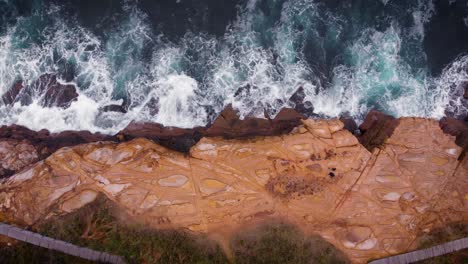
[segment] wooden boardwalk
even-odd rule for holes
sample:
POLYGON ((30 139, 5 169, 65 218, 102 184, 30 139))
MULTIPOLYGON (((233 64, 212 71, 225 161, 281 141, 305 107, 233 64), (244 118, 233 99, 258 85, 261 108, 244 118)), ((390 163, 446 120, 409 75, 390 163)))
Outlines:
POLYGON ((429 248, 410 252, 398 255, 380 259, 369 262, 369 264, 403 264, 412 263, 423 260, 443 255, 450 253, 467 248, 468 248, 468 238, 464 238, 462 239, 456 240, 446 243, 429 248))
POLYGON ((0 223, 0 234, 11 238, 45 248, 62 252, 66 254, 78 257, 92 261, 97 261, 106 263, 119 264, 124 264, 125 262, 123 258, 119 256, 110 254, 103 252, 97 251, 90 249, 77 246, 60 240, 56 240, 49 237, 44 236, 6 224, 0 223))

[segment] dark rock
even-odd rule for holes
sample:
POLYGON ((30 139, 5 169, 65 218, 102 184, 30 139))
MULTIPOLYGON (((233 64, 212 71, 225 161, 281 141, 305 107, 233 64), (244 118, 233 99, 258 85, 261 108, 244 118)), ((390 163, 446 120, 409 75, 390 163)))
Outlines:
POLYGON ((0 179, 5 178, 7 178, 14 175, 16 172, 16 171, 8 169, 5 169, 0 167, 0 179))
POLYGON ((34 131, 22 126, 16 125, 12 125, 8 126, 0 126, 0 141, 12 139, 17 140, 23 140, 29 143, 35 147, 41 159, 44 159, 57 150, 63 147, 71 147, 80 144, 101 141, 117 141, 117 138, 113 136, 105 135, 98 133, 92 133, 88 131, 65 131, 58 133, 51 133, 46 130, 34 131))
POLYGON ((144 109, 148 109, 150 115, 153 116, 157 115, 159 112, 159 100, 156 98, 152 97, 146 104, 144 107, 144 109))
POLYGON ((23 81, 19 80, 20 81, 16 81, 12 87, 3 95, 2 96, 2 100, 4 104, 9 105, 13 104, 15 102, 16 98, 21 91, 24 87, 23 85, 23 81))
MULTIPOLYGON (((170 149, 187 153, 202 137, 211 136, 220 136, 226 138, 245 138, 257 136, 261 136, 278 135, 290 132, 293 128, 299 125, 304 117, 293 109, 282 109, 275 118, 271 119, 256 118, 250 117, 240 120, 237 112, 231 106, 227 106, 210 127, 198 127, 191 129, 168 127, 155 123, 139 123, 133 122, 115 136, 105 135, 98 133, 91 133, 87 131, 66 131, 59 133, 51 133, 47 130, 33 131, 25 127, 17 125, 5 126, 0 127, 0 142, 13 140, 24 142, 32 146, 38 156, 37 160, 43 160, 62 147, 71 147, 80 144, 101 141, 106 141, 121 142, 141 137, 150 139, 170 149)), ((18 171, 3 171, 0 176, 12 175, 18 171)))
POLYGON ((376 147, 381 146, 385 141, 388 138, 393 134, 393 132, 398 125, 399 121, 391 116, 375 110, 371 110, 367 115, 364 121, 359 128, 361 132, 361 134, 358 138, 361 144, 371 151, 376 147))
POLYGON ((463 97, 464 99, 468 99, 468 82, 464 82, 463 84, 464 88, 464 92, 463 97))
POLYGON ((52 74, 43 74, 36 80, 29 85, 23 87, 22 82, 18 81, 9 91, 2 96, 3 101, 7 104, 12 104, 19 102, 23 105, 28 105, 32 103, 35 98, 39 98, 39 103, 45 107, 59 107, 66 108, 70 106, 71 102, 77 100, 78 94, 75 87, 69 84, 65 85, 58 82, 56 76, 52 74))
POLYGON ((303 87, 301 87, 296 90, 296 92, 289 98, 289 102, 293 104, 296 111, 302 114, 307 117, 313 116, 314 114, 314 108, 311 102, 305 101, 304 100, 306 96, 303 87))
POLYGON ((344 125, 344 128, 354 134, 357 134, 359 132, 358 127, 354 119, 353 118, 345 117, 340 117, 339 121, 340 120, 344 125))
POLYGON ((131 122, 125 129, 118 133, 117 137, 124 140, 129 140, 143 137, 154 141, 161 145, 174 150, 182 152, 186 152, 202 138, 204 128, 200 128, 186 129, 174 127, 166 127, 157 123, 145 123, 131 122))
POLYGON ((243 120, 239 119, 238 112, 233 109, 231 105, 228 105, 220 114, 209 128, 206 129, 205 136, 221 136, 227 138, 238 138, 256 136, 260 136, 277 135, 290 132, 292 129, 300 124, 300 119, 306 118, 293 109, 282 109, 274 119, 269 119, 246 117, 243 120))
POLYGON ((191 129, 186 129, 174 127, 168 127, 155 123, 141 123, 133 122, 118 134, 118 138, 126 140, 141 137, 150 139, 162 145, 171 149, 183 152, 188 152, 192 146, 196 144, 202 137, 214 137, 219 136, 230 139, 235 138, 243 138, 259 136, 277 135, 290 132, 294 127, 298 126, 304 117, 292 109, 282 109, 274 119, 268 119, 247 117, 243 120, 239 119, 238 113, 229 104, 220 114, 210 127, 198 127, 191 129))
POLYGON ((456 137, 455 143, 463 149, 461 155, 459 156, 459 160, 462 160, 466 155, 467 150, 468 152, 468 122, 449 117, 444 117, 439 121, 439 125, 444 132, 445 133, 456 137))
POLYGON ((101 111, 104 112, 114 112, 127 113, 127 109, 125 109, 125 107, 121 105, 116 105, 112 104, 114 105, 107 105, 101 108, 101 111))

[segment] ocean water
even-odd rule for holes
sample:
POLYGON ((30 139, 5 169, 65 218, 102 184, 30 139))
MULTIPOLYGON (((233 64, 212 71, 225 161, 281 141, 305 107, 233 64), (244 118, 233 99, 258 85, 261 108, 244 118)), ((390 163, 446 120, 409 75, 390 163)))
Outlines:
POLYGON ((0 101, 0 124, 20 124, 36 130, 45 128, 55 132, 66 130, 88 130, 93 132, 116 133, 132 121, 157 122, 168 126, 189 127, 207 125, 229 103, 243 116, 274 116, 284 107, 295 107, 289 99, 300 86, 304 89, 306 102, 313 107, 314 116, 330 118, 346 115, 360 122, 370 109, 377 109, 396 116, 414 116, 439 118, 445 115, 467 118, 468 101, 462 98, 464 84, 468 80, 468 0, 357 0, 349 1, 327 0, 252 0, 224 1, 212 0, 112 1, 68 0, 64 1, 26 0, 0 0, 0 94, 5 93, 19 79, 27 85, 46 73, 56 74, 62 83, 75 85, 80 96, 68 108, 42 107, 37 96, 31 105, 5 105, 0 101), (104 106, 122 104, 129 110, 125 113, 101 111, 104 106))

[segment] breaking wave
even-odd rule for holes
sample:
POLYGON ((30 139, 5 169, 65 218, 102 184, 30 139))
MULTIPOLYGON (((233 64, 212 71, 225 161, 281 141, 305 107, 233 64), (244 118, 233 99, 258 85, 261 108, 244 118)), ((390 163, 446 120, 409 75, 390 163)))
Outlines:
MULTIPOLYGON (((191 127, 204 125, 212 121, 226 105, 231 104, 240 111, 241 116, 275 116, 282 107, 295 107, 290 98, 301 86, 304 90, 305 100, 313 109, 314 114, 323 117, 351 116, 359 122, 372 107, 397 116, 415 116, 439 118, 447 114, 458 117, 467 117, 467 103, 463 96, 463 85, 468 82, 468 56, 464 54, 466 47, 459 48, 459 56, 443 58, 451 60, 449 64, 435 65, 431 59, 435 51, 427 49, 428 31, 436 37, 430 21, 440 19, 438 6, 430 0, 406 1, 379 0, 357 1, 268 0, 235 1, 220 8, 214 1, 196 1, 182 0, 169 4, 123 1, 115 7, 95 7, 103 14, 86 14, 69 10, 82 10, 84 6, 66 1, 29 1, 27 5, 8 0, 2 0, 0 6, 0 93, 5 93, 19 79, 27 85, 46 73, 56 74, 61 83, 76 85, 79 96, 68 108, 41 106, 37 97, 30 105, 6 105, 0 99, 0 124, 20 124, 36 130, 45 128, 51 131, 76 130, 88 130, 94 132, 115 133, 134 121, 158 122, 168 126, 191 127), (127 111, 117 112, 103 111, 104 106, 121 105, 127 111)), ((444 9, 455 8, 462 13, 458 19, 464 28, 468 10, 466 2, 454 1, 444 9)))

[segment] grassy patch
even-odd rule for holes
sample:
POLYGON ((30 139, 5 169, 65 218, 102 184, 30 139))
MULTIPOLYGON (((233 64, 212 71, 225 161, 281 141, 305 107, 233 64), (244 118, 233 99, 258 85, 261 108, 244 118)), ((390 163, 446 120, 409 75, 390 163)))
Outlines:
MULTIPOLYGON (((115 210, 112 203, 100 197, 99 201, 85 207, 69 215, 52 219, 38 225, 35 231, 47 236, 62 240, 81 246, 122 256, 130 263, 224 263, 228 262, 226 257, 218 245, 202 236, 196 236, 180 231, 160 231, 149 229, 137 224, 123 224, 112 214, 115 210)), ((89 263, 82 260, 23 243, 19 243, 13 247, 6 247, 0 248, 0 253, 3 258, 1 263, 89 263)))
MULTIPOLYGON (((454 223, 444 227, 436 229, 427 234, 422 235, 419 241, 418 249, 422 249, 427 248, 448 242, 466 237, 468 237, 468 224, 464 223, 454 223)), ((448 254, 433 258, 418 262, 416 263, 423 264, 446 264, 459 263, 468 264, 468 249, 465 249, 448 254)))
POLYGON ((441 228, 435 229, 428 233, 424 234, 420 237, 419 242, 418 248, 420 249, 427 248, 455 240, 463 238, 468 237, 468 223, 453 223, 441 228))
POLYGON ((280 223, 272 223, 245 230, 236 236, 230 245, 234 255, 234 262, 238 264, 259 263, 267 263, 271 264, 278 263, 315 263, 319 264, 332 263, 347 263, 345 256, 332 245, 320 237, 306 237, 297 229, 289 225, 280 223))
MULTIPOLYGON (((101 197, 98 201, 86 206, 75 212, 65 216, 55 217, 34 227, 35 231, 50 237, 66 241, 81 246, 122 256, 130 263, 227 263, 239 264, 250 263, 292 263, 296 264, 305 263, 347 263, 344 255, 320 237, 306 237, 294 227, 284 224, 273 223, 245 229, 231 241, 231 248, 234 256, 229 260, 219 245, 202 235, 197 236, 181 231, 164 231, 151 229, 115 217, 118 208, 114 207, 113 203, 101 197)), ((0 263, 91 263, 84 260, 46 249, 19 242, 11 246, 0 246, 0 263)))

